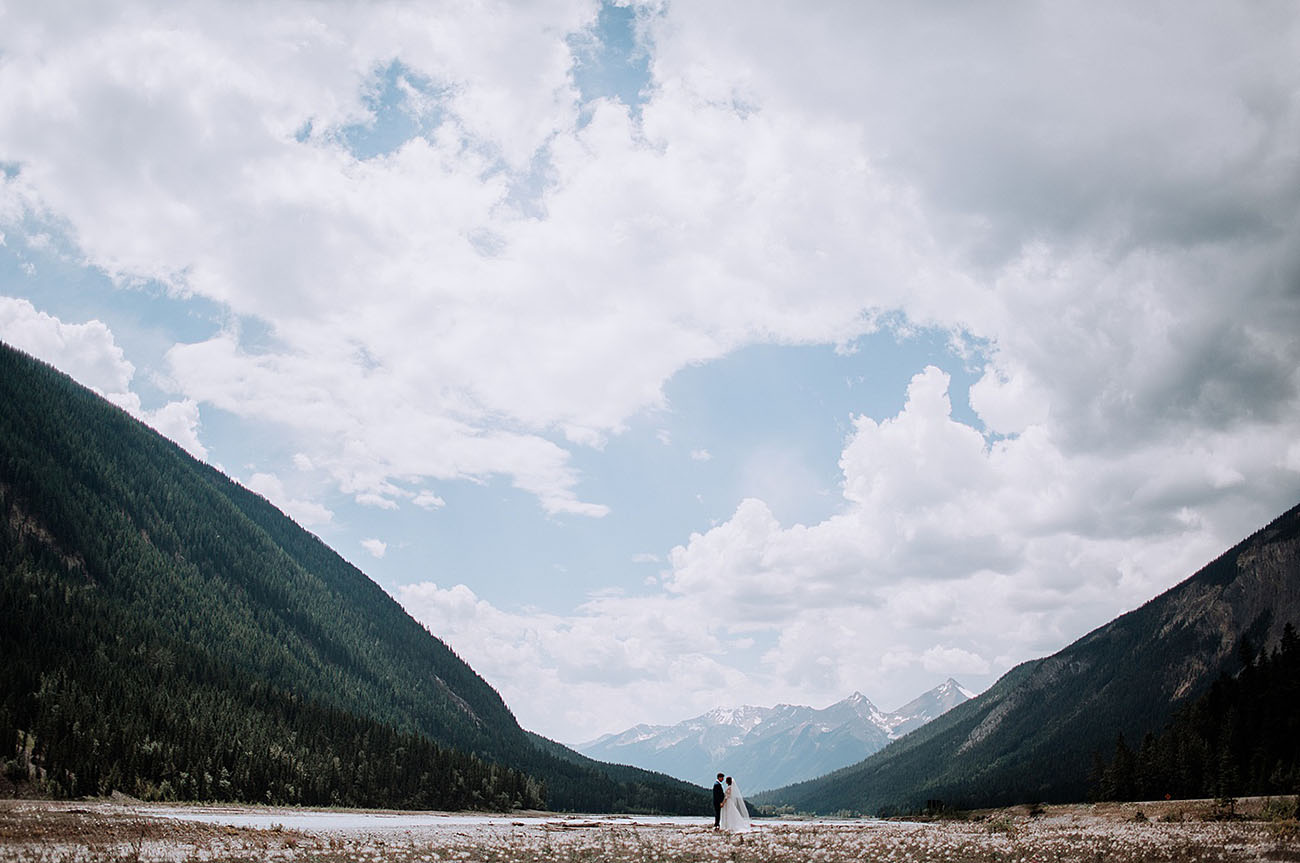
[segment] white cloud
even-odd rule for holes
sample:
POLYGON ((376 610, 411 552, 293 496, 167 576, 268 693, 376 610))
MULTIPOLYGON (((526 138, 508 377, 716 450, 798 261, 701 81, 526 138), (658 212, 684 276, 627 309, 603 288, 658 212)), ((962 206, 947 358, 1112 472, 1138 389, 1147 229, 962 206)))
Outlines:
POLYGON ((126 358, 106 325, 96 319, 80 324, 69 324, 38 310, 28 300, 12 297, 0 297, 0 339, 63 370, 79 382, 103 394, 126 394, 136 369, 126 358))
POLYGON ((136 369, 125 357, 108 327, 97 319, 78 324, 70 324, 37 309, 26 299, 0 296, 0 339, 58 368, 181 446, 197 459, 206 460, 209 454, 199 438, 200 417, 198 404, 190 398, 169 402, 154 410, 144 410, 139 395, 129 389, 136 369))
POLYGON ((362 539, 360 544, 370 555, 377 559, 381 559, 385 556, 387 549, 387 543, 376 538, 362 539))
POLYGON ((717 625, 695 607, 667 598, 604 597, 591 599, 571 615, 506 612, 481 599, 465 584, 443 589, 431 581, 399 587, 396 596, 413 615, 446 641, 493 685, 499 689, 525 726, 574 741, 612 729, 632 715, 649 722, 678 721, 681 709, 702 711, 716 705, 719 698, 744 690, 745 673, 717 660, 723 641, 715 631, 717 625))
POLYGON ((979 675, 987 674, 990 669, 989 662, 974 653, 958 648, 947 648, 940 646, 934 646, 921 655, 920 661, 925 670, 939 674, 956 675, 974 674, 979 675))
POLYGON ((365 492, 360 494, 355 495, 354 500, 359 504, 363 506, 389 510, 394 510, 398 509, 398 503, 392 499, 376 493, 365 492))
POLYGON ((329 523, 333 521, 333 512, 326 507, 313 501, 292 497, 286 490, 284 483, 275 474, 258 472, 241 483, 248 488, 266 498, 299 524, 308 528, 329 523))
POLYGON ((47 37, 5 41, 1 112, 0 154, 22 168, 13 184, 26 212, 66 223, 89 262, 125 279, 152 277, 270 323, 277 344, 254 352, 229 335, 172 351, 172 375, 189 398, 288 426, 339 483, 372 494, 399 477, 476 478, 505 474, 551 512, 603 516, 608 506, 582 500, 568 454, 549 437, 596 448, 639 410, 663 406, 662 385, 675 371, 756 341, 844 343, 895 308, 916 322, 966 330, 995 347, 973 403, 991 429, 1013 433, 1052 417, 1075 446, 1109 447, 1206 423, 1294 418, 1297 309, 1285 286, 1297 271, 1295 202, 1300 179, 1288 146, 1298 128, 1290 47, 1296 16, 1278 9, 1199 7, 1164 21, 1116 3, 1078 15, 948 14, 863 6, 812 17, 793 7, 735 8, 726 2, 673 5, 650 17, 654 80, 637 126, 619 104, 599 103, 581 128, 566 37, 592 23, 591 4, 556 0, 492 15, 444 10, 433 28, 416 8, 275 5, 265 20, 226 15, 220 6, 122 5, 133 13, 61 16, 26 8, 7 31, 47 37), (386 156, 358 161, 339 144, 344 128, 376 121, 363 97, 393 60, 401 61, 410 110, 441 124, 386 156), (535 218, 513 204, 536 159, 547 167, 535 218), (486 257, 473 239, 488 234, 499 251, 486 257))
POLYGON ((427 489, 421 489, 419 493, 412 499, 412 503, 426 509, 435 509, 444 507, 447 503, 442 498, 431 491, 427 489))
POLYGON ((970 404, 990 431, 1005 435, 1017 435, 1032 426, 1044 425, 1050 417, 1051 401, 1049 393, 1038 385, 1028 369, 1018 365, 1010 369, 995 356, 986 368, 981 378, 970 389, 970 404))
MULTIPOLYGON (((0 155, 18 165, 19 214, 64 221, 90 262, 123 279, 154 278, 271 322, 289 354, 270 357, 284 376, 258 374, 257 358, 232 345, 220 365, 197 371, 178 353, 171 375, 200 401, 233 401, 226 387, 240 387, 251 398, 234 412, 295 424, 285 413, 307 398, 342 408, 343 423, 300 427, 309 458, 330 462, 344 484, 381 460, 407 475, 424 467, 411 450, 442 440, 454 466, 434 477, 509 473, 550 511, 600 516, 606 507, 577 500, 563 450, 530 434, 482 435, 484 411, 497 411, 489 378, 471 375, 496 350, 485 335, 498 329, 478 303, 510 302, 510 291, 455 298, 465 284, 487 284, 479 254, 464 238, 492 224, 508 190, 504 167, 525 168, 558 125, 571 124, 575 116, 565 35, 589 22, 595 11, 586 3, 550 2, 496 16, 440 14, 437 28, 395 5, 366 11, 278 5, 256 23, 212 7, 118 10, 107 16, 48 16, 48 10, 26 9, 5 31, 47 38, 6 40, 0 115, 24 116, 22 124, 0 123, 0 155), (442 94, 443 126, 427 140, 415 140, 386 157, 360 163, 338 147, 339 130, 371 119, 362 98, 376 72, 398 59, 442 94), (368 408, 360 378, 369 374, 387 383, 390 396, 408 401, 407 415, 460 433, 369 442, 366 464, 353 466, 340 425, 368 408), (438 345, 421 374, 394 375, 416 343, 438 345), (396 295, 412 303, 398 315, 374 316, 396 295), (362 283, 370 311, 338 315, 333 310, 354 307, 362 283), (337 338, 341 351, 318 353, 314 349, 337 338), (469 311, 464 327, 441 332, 469 311), (80 106, 73 112, 47 110, 57 104, 80 106), (295 369, 293 357, 313 356, 295 369)), ((539 419, 543 430, 564 418, 549 413, 539 419)))
POLYGON ((206 462, 209 452, 199 439, 200 417, 198 404, 192 399, 172 401, 153 411, 140 411, 137 403, 132 412, 157 431, 180 445, 196 458, 206 462))
POLYGON ((702 448, 690 450, 690 458, 695 461, 706 462, 712 459, 711 453, 707 449, 702 448))
POLYGON ((669 571, 639 596, 594 598, 570 615, 501 611, 459 586, 446 591, 428 583, 399 589, 399 598, 493 682, 531 727, 577 739, 647 721, 670 722, 722 703, 829 702, 857 689, 886 704, 900 704, 951 675, 979 690, 1015 662, 1045 655, 1182 579, 1239 537, 1218 535, 1208 524, 1235 524, 1223 514, 1244 505, 1257 511, 1249 528, 1268 517, 1251 498, 1274 463, 1255 458, 1245 489, 1205 463, 1204 451, 1226 452, 1223 441, 1203 441, 1169 466, 1139 469, 1153 454, 1139 451, 1130 461, 1064 454, 1041 425, 993 443, 952 417, 947 374, 932 366, 914 376, 902 411, 879 422, 859 416, 841 458, 844 500, 840 512, 817 524, 782 526, 762 500, 745 499, 731 518, 672 550, 669 571), (1166 481, 1178 484, 1175 496, 1198 504, 1165 518, 1166 481), (1125 508, 1100 502, 1134 500, 1125 508))

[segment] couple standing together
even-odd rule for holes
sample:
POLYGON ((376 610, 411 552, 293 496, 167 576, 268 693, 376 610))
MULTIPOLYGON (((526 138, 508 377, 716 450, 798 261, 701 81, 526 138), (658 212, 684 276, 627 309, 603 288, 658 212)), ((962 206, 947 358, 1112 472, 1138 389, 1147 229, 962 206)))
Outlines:
POLYGON ((728 832, 744 832, 750 829, 750 817, 743 798, 731 777, 724 777, 723 773, 718 773, 713 788, 713 802, 715 814, 715 829, 720 828, 728 832))

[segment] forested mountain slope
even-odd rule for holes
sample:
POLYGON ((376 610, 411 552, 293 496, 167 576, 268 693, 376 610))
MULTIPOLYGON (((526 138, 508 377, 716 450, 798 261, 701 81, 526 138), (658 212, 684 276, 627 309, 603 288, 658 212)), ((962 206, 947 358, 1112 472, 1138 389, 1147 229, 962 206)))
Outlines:
POLYGON ((50 367, 0 344, 0 587, 5 625, 0 628, 0 753, 12 778, 33 780, 50 793, 74 795, 122 791, 156 797, 432 807, 535 805, 596 810, 621 800, 631 809, 706 811, 704 790, 648 772, 577 763, 540 748, 519 726, 499 695, 370 579, 268 503, 50 367))
POLYGON ((1052 656, 1018 665, 988 690, 858 764, 818 779, 759 795, 754 803, 817 812, 853 811, 870 813, 917 811, 933 800, 959 807, 1003 805, 1024 802, 1085 800, 1095 752, 1112 753, 1118 734, 1133 742, 1164 725, 1175 711, 1201 694, 1222 674, 1240 671, 1239 648, 1245 639, 1257 649, 1275 649, 1288 623, 1300 624, 1300 507, 1296 507, 1159 597, 1091 633, 1052 656))
POLYGON ((1205 694, 1189 705, 1179 709, 1170 723, 1158 734, 1148 734, 1135 751, 1123 737, 1118 738, 1108 760, 1098 752, 1091 776, 1091 797, 1100 800, 1149 800, 1165 798, 1226 798, 1293 794, 1300 789, 1300 662, 1300 634, 1288 624, 1279 645, 1258 655, 1247 641, 1239 654, 1244 666, 1237 676, 1222 675, 1205 694))

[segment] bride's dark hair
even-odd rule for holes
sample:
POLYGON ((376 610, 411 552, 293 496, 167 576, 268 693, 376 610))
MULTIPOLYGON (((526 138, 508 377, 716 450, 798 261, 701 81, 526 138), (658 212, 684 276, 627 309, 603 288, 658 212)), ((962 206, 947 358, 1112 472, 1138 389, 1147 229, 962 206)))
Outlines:
POLYGON ((728 776, 727 778, 726 776, 726 784, 731 785, 732 783, 732 778, 728 776))

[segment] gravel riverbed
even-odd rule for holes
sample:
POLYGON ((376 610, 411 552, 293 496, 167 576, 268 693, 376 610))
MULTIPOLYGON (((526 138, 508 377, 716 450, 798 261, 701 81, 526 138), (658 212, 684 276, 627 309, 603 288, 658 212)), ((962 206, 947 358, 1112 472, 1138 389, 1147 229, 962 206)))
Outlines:
POLYGON ((1294 821, 1204 820, 1208 813, 1190 804, 1143 804, 1018 808, 977 813, 972 819, 928 822, 860 820, 759 820, 753 833, 735 835, 717 834, 706 819, 552 815, 540 813, 502 815, 300 810, 262 807, 168 806, 110 802, 10 801, 0 801, 0 860, 38 863, 106 863, 112 861, 336 861, 340 863, 414 863, 418 861, 481 861, 485 863, 624 861, 631 863, 758 863, 762 861, 887 861, 891 863, 1028 863, 1054 861, 1300 861, 1300 837, 1294 821))

